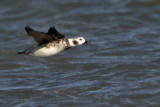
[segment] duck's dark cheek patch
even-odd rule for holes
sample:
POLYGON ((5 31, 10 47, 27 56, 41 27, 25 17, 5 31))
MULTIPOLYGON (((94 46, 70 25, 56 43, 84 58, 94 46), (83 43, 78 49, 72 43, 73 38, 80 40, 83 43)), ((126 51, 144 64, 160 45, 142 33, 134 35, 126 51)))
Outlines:
POLYGON ((76 45, 79 43, 77 41, 73 41, 73 44, 76 45))

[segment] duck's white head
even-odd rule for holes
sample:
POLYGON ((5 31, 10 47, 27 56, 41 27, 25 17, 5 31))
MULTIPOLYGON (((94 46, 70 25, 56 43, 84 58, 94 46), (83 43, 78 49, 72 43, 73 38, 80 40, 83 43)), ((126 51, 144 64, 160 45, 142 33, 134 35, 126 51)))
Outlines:
POLYGON ((83 38, 85 37, 76 37, 74 38, 70 38, 68 39, 69 43, 70 46, 73 47, 79 45, 89 44, 90 43, 83 38))

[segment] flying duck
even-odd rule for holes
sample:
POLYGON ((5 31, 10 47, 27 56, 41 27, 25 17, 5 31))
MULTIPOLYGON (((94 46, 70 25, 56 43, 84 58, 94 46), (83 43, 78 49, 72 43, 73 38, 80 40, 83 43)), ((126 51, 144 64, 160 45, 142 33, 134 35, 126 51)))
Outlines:
POLYGON ((55 55, 61 52, 62 51, 63 51, 72 47, 74 47, 78 45, 90 44, 89 43, 89 42, 84 39, 84 37, 65 38, 65 36, 57 31, 55 27, 54 26, 50 27, 47 33, 45 33, 34 30, 28 26, 26 26, 25 29, 28 35, 33 37, 38 44, 35 45, 24 50, 25 51, 18 52, 18 54, 25 54, 33 56, 41 57, 45 57, 55 55))

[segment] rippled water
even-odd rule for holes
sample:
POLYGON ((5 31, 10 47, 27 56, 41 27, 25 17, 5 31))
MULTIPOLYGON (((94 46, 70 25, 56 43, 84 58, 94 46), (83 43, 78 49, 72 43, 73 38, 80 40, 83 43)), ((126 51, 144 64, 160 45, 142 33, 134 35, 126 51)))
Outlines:
POLYGON ((107 107, 152 107, 156 107, 160 106, 160 23, 160 0, 80 0, 82 1, 74 0, 63 1, 57 0, 53 1, 31 0, 3 0, 0 4, 0 105, 4 107, 54 107, 58 106, 62 107, 79 106, 79 107, 86 106, 96 107, 100 106, 107 107), (79 36, 84 36, 87 40, 92 41, 90 45, 76 47, 61 53, 55 56, 45 58, 41 58, 22 55, 17 55, 16 52, 24 49, 36 43, 32 38, 27 35, 24 29, 25 25, 28 25, 37 30, 45 32, 49 27, 53 25, 62 33, 69 37, 79 36))

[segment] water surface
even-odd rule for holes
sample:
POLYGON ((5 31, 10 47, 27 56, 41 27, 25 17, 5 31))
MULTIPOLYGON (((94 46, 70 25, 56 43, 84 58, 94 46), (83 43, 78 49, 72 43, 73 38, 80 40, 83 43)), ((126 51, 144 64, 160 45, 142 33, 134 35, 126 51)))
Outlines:
POLYGON ((53 1, 31 0, 20 0, 12 1, 6 0, 0 2, 0 84, 0 104, 4 107, 54 107, 58 106, 62 107, 71 106, 85 107, 89 106, 96 107, 147 107, 155 107, 160 105, 159 98, 160 100, 160 57, 160 7, 160 0, 112 0, 80 0, 82 1, 75 0, 61 1, 57 0, 53 1), (53 25, 62 33, 67 37, 84 36, 87 40, 91 41, 91 45, 80 46, 71 49, 54 56, 43 58, 34 57, 23 55, 17 55, 16 52, 24 49, 36 43, 33 39, 27 35, 24 28, 27 25, 39 31, 47 32, 48 28, 53 25))

